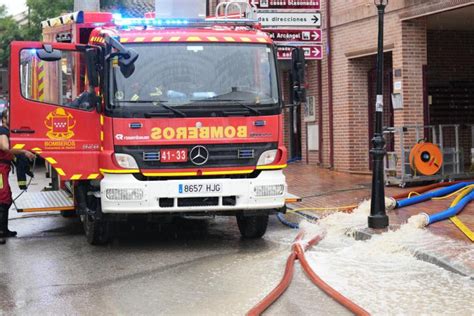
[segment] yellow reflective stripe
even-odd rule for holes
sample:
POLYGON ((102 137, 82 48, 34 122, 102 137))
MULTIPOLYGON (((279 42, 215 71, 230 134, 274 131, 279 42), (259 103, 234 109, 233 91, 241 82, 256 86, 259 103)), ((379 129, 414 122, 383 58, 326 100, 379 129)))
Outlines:
POLYGON ((207 171, 209 172, 204 171, 203 174, 204 175, 224 175, 241 174, 249 174, 253 172, 255 170, 236 170, 234 171, 207 171))
POLYGON ((232 37, 224 37, 225 41, 231 42, 235 42, 235 39, 232 37))
POLYGON ((38 87, 39 90, 43 90, 45 85, 43 81, 38 87))
POLYGON ((71 178, 71 180, 79 180, 82 176, 82 174, 74 174, 71 178))
POLYGON ((23 149, 25 146, 25 144, 15 144, 13 147, 13 149, 23 149))
POLYGON ((33 151, 42 151, 42 149, 37 147, 36 147, 31 150, 33 151))
POLYGON ((265 38, 257 38, 258 41, 264 43, 268 42, 267 41, 267 39, 265 38))
POLYGON ((474 234, 460 219, 456 216, 454 216, 450 218, 450 219, 461 232, 462 232, 472 241, 474 241, 474 234))
POLYGON ((47 159, 45 160, 51 164, 57 164, 57 162, 54 158, 50 157, 46 157, 45 159, 47 159))
POLYGON ((217 42, 219 40, 217 38, 213 36, 211 36, 207 37, 208 40, 213 42, 217 42))
POLYGON ((119 170, 103 169, 101 167, 100 172, 102 173, 119 174, 124 174, 139 173, 139 170, 137 169, 121 169, 119 170))
POLYGON ((256 169, 259 170, 267 170, 278 169, 282 169, 287 167, 287 164, 283 164, 285 165, 278 165, 262 166, 257 166, 256 169))
POLYGON ((38 74, 38 79, 42 79, 45 75, 45 71, 44 70, 42 71, 38 74))
POLYGON ((164 38, 162 37, 156 36, 158 37, 153 37, 152 40, 152 42, 158 42, 162 40, 164 38))
POLYGON ((64 169, 59 168, 55 168, 55 169, 59 175, 64 176, 66 175, 64 171, 62 170, 64 169))
POLYGON ((128 42, 128 38, 122 38, 121 37, 120 42, 128 42))
POLYGON ((102 115, 100 115, 100 124, 103 125, 104 125, 104 116, 102 115))
POLYGON ((251 39, 247 37, 240 37, 241 41, 246 42, 251 42, 251 39))
POLYGON ((200 37, 196 36, 191 36, 187 38, 187 41, 202 41, 202 39, 200 37))
POLYGON ((197 176, 197 172, 179 172, 173 173, 175 172, 171 172, 169 173, 143 173, 143 175, 152 177, 157 176, 168 176, 172 177, 183 176, 197 176))
POLYGON ((181 38, 176 36, 174 37, 172 37, 168 40, 171 41, 177 41, 181 38))
POLYGON ((91 174, 86 178, 90 180, 95 179, 99 177, 99 174, 91 174))
POLYGON ((138 37, 134 39, 134 42, 143 42, 145 39, 145 37, 138 37))
POLYGON ((104 139, 104 133, 102 130, 100 133, 100 138, 102 142, 104 139))

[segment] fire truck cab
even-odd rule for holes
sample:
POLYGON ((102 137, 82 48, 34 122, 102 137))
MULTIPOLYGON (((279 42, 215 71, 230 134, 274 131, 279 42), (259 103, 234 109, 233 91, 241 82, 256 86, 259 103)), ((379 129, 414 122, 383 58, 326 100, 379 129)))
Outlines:
MULTIPOLYGON (((18 201, 19 211, 74 210, 82 219, 87 240, 93 245, 107 242, 117 222, 136 216, 159 218, 180 215, 234 215, 243 238, 259 238, 265 233, 269 214, 285 211, 287 187, 283 170, 286 166, 287 154, 283 142, 283 105, 277 69, 275 45, 252 18, 252 6, 240 3, 238 18, 225 16, 210 19, 168 18, 155 18, 152 14, 142 19, 128 19, 109 13, 76 12, 43 22, 44 42, 13 42, 11 46, 10 121, 12 147, 30 150, 43 157, 59 176, 63 184, 61 190, 43 193, 44 206, 32 197, 18 201)), ((300 53, 295 55, 294 63, 301 73, 304 64, 300 53)), ((300 96, 304 89, 301 84, 294 89, 300 96)))

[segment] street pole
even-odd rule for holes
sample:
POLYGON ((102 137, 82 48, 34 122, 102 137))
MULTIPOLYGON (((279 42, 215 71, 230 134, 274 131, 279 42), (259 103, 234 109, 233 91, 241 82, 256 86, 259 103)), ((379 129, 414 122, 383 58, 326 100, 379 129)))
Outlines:
POLYGON ((383 79, 384 53, 383 49, 384 15, 385 8, 389 0, 373 0, 378 10, 378 45, 377 62, 376 95, 375 132, 372 141, 373 148, 370 152, 372 156, 373 166, 372 190, 370 215, 368 218, 368 224, 369 228, 379 229, 386 228, 389 224, 389 220, 385 210, 384 174, 384 157, 386 153, 385 146, 385 142, 382 129, 383 121, 383 79))

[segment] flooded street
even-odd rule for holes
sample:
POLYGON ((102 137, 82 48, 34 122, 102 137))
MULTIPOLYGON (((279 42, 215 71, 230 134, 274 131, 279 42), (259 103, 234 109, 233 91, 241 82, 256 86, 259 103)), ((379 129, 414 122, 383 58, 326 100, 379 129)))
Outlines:
POLYGON ((323 280, 373 314, 377 315, 392 314, 414 315, 425 314, 444 314, 471 315, 474 310, 474 282, 471 278, 452 273, 433 264, 419 260, 415 256, 421 252, 425 253, 436 252, 438 245, 456 247, 472 260, 474 260, 474 247, 468 244, 444 241, 425 230, 419 229, 407 224, 395 231, 373 236, 370 240, 358 241, 350 235, 355 227, 364 227, 368 216, 363 212, 357 212, 353 214, 333 214, 320 221, 319 225, 306 224, 305 228, 314 233, 325 231, 327 235, 320 244, 307 253, 314 270, 323 280))
MULTIPOLYGON (((91 315, 116 314, 203 315, 243 315, 279 282, 290 246, 297 232, 281 225, 275 218, 271 219, 269 229, 263 240, 249 241, 241 240, 234 218, 223 218, 203 220, 181 220, 168 226, 160 233, 139 234, 132 232, 126 233, 106 247, 95 247, 88 245, 82 232, 81 224, 75 219, 65 219, 56 215, 11 220, 11 227, 19 231, 19 237, 8 241, 0 250, 0 315, 84 314, 91 315)), ((301 272, 295 275, 295 282, 285 296, 270 309, 269 314, 284 314, 296 312, 300 315, 310 315, 315 312, 346 314, 345 310, 312 285, 301 272), (309 301, 326 303, 315 306, 309 301)))
MULTIPOLYGON (((272 218, 264 240, 250 241, 241 240, 233 218, 198 220, 183 219, 167 226, 163 231, 148 234, 126 233, 106 247, 94 247, 86 244, 81 225, 76 219, 65 219, 56 215, 45 216, 11 220, 12 227, 19 231, 19 237, 8 241, 0 252, 0 306, 4 315, 83 314, 93 315, 110 314, 211 315, 243 315, 278 283, 282 275, 286 259, 297 231, 288 229, 272 218)), ((329 284, 375 315, 394 314, 447 314, 470 315, 474 309, 473 281, 415 258, 409 244, 416 239, 420 245, 436 247, 436 237, 425 231, 408 227, 364 241, 357 241, 347 233, 348 228, 358 226, 367 219, 361 214, 335 214, 323 219, 320 225, 304 224, 306 230, 316 233, 326 230, 326 238, 306 255, 316 271, 329 284)), ((297 263, 294 280, 286 293, 268 311, 269 316, 286 314, 309 315, 322 314, 345 315, 349 313, 309 282, 297 263)), ((466 254, 472 256, 472 249, 466 254)))

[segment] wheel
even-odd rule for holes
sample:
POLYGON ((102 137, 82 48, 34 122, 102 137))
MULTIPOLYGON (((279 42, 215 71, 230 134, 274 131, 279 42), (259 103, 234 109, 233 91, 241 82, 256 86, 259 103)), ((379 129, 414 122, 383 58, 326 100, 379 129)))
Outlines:
POLYGON ((267 229, 269 216, 267 215, 257 215, 249 216, 237 215, 237 222, 241 236, 245 238, 249 238, 253 239, 260 238, 264 235, 267 229))
MULTIPOLYGON (((92 245, 101 245, 105 244, 109 241, 110 237, 110 225, 107 221, 99 220, 94 216, 89 214, 86 214, 81 216, 86 237, 88 243, 92 245)), ((100 199, 96 198, 93 196, 88 196, 87 201, 87 207, 91 210, 96 214, 101 212, 101 208, 100 199)))

